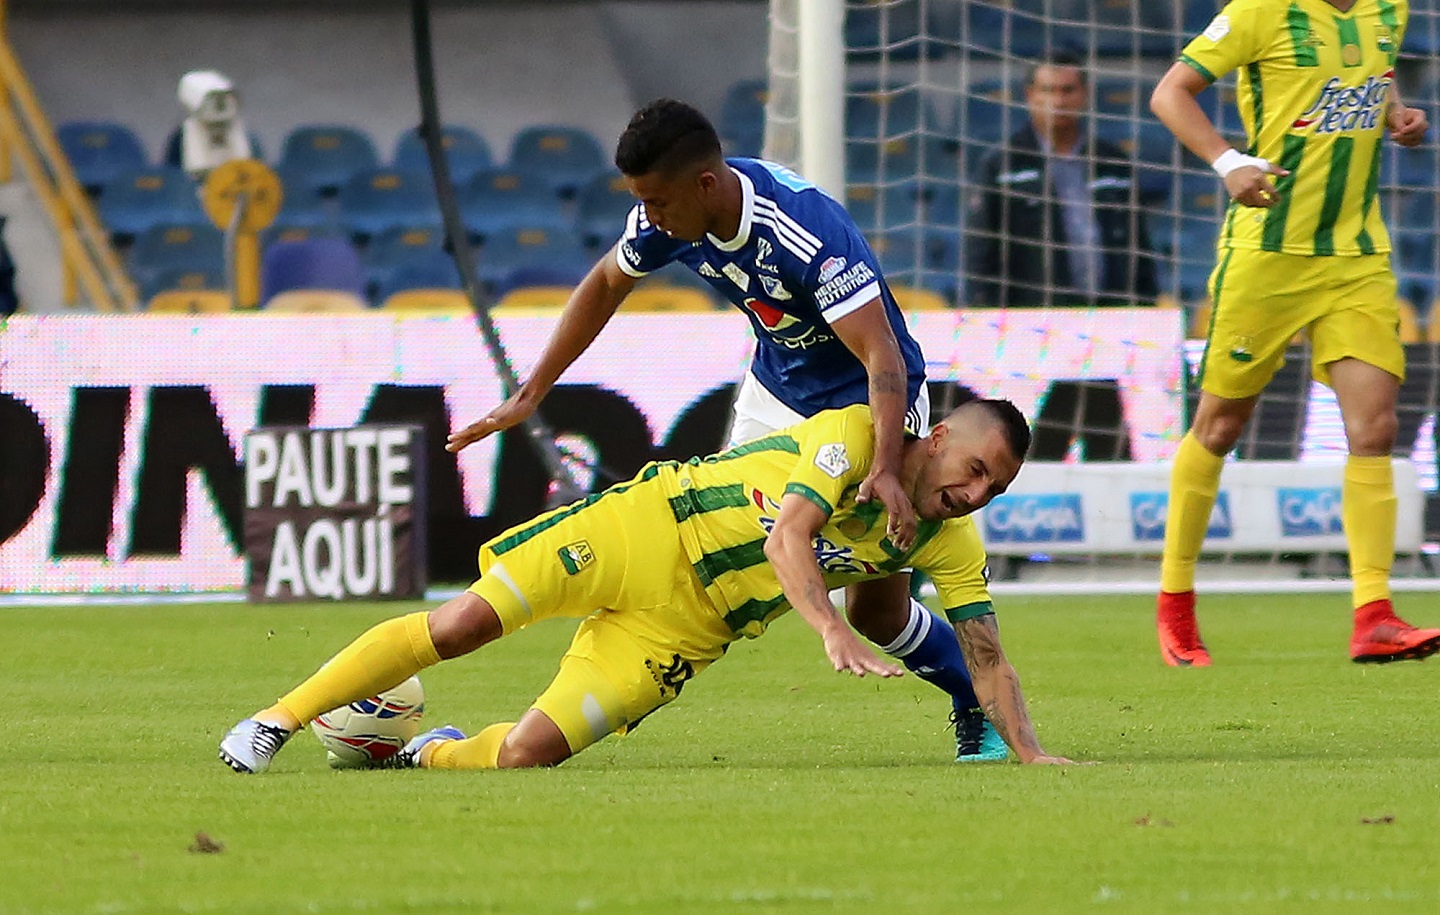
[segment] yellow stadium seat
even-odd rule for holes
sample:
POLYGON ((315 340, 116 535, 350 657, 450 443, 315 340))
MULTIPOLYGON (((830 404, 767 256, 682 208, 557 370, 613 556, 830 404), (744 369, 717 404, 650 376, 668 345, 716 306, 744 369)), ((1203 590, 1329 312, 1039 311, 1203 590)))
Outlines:
POLYGON ((1426 336, 1414 306, 1407 300, 1403 298, 1397 298, 1396 302, 1399 319, 1399 337, 1402 344, 1418 343, 1424 341, 1426 336))
POLYGON ((915 287, 897 285, 891 287, 891 291, 895 298, 898 306, 904 311, 937 310, 949 310, 954 307, 941 295, 931 290, 915 287))
POLYGON ((206 289, 187 290, 179 289, 160 292, 152 297, 146 310, 151 313, 188 314, 224 313, 231 311, 231 297, 228 292, 206 289))
POLYGON ((707 312, 716 310, 713 300, 705 293, 695 288, 679 286, 651 284, 637 287, 630 292, 621 305, 622 310, 632 312, 707 312))
POLYGON ((409 312, 456 313, 471 313, 470 301, 467 294, 461 290, 432 288, 407 289, 394 293, 384 300, 381 307, 385 309, 409 312))
POLYGON ((280 293, 271 298, 265 305, 265 310, 273 312, 298 313, 314 313, 359 312, 368 310, 366 302, 352 293, 334 290, 298 289, 280 293))
POLYGON ((558 309, 566 304, 572 291, 571 287, 561 286, 531 286, 513 289, 503 295, 494 307, 498 309, 558 309))

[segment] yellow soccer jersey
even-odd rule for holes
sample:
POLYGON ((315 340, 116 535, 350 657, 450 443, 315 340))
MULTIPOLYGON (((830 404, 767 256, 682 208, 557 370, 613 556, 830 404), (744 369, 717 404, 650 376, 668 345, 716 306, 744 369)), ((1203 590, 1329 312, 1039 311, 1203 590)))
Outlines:
POLYGON ((797 425, 713 456, 682 464, 658 464, 658 477, 678 524, 681 541, 705 590, 732 630, 748 637, 759 636, 770 621, 790 607, 762 550, 785 493, 798 493, 822 508, 829 517, 813 546, 827 586, 832 588, 914 567, 931 575, 950 619, 960 619, 990 611, 985 552, 971 518, 920 522, 915 547, 904 553, 886 537, 886 512, 878 501, 857 505, 854 496, 873 463, 873 421, 868 406, 858 405, 821 413, 797 425))
POLYGON ((1233 70, 1238 70, 1237 102, 1249 139, 1249 152, 1291 171, 1290 176, 1276 179, 1279 202, 1270 209, 1247 208, 1232 202, 1220 242, 1221 247, 1265 250, 1300 255, 1367 255, 1391 250, 1377 198, 1381 146, 1386 129, 1385 108, 1408 15, 1408 0, 1357 0, 1345 14, 1323 0, 1232 0, 1180 57, 1211 82, 1233 70))

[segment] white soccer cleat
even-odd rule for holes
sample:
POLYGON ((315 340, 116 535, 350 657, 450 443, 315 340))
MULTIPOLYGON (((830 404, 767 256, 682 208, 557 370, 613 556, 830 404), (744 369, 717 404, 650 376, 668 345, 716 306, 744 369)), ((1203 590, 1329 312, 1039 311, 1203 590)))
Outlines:
POLYGON ((235 725, 222 740, 219 747, 219 758, 235 771, 244 774, 260 774, 268 769, 274 756, 293 733, 279 726, 265 723, 248 717, 235 725))

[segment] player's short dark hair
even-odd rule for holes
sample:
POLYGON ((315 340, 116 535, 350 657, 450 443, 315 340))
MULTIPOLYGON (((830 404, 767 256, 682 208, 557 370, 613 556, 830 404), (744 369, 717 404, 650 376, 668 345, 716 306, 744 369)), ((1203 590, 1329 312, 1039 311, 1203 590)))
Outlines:
POLYGON ((1026 76, 1025 87, 1034 86, 1040 67, 1053 67, 1074 68, 1078 70, 1082 85, 1088 85, 1088 75, 1085 69, 1083 58, 1073 50, 1062 48, 1047 50, 1031 63, 1026 76))
POLYGON ((1032 434, 1026 418, 1014 403, 1007 399, 989 399, 981 398, 970 402, 967 406, 982 408, 994 422, 1001 427, 1008 446, 1014 457, 1020 461, 1024 460, 1032 443, 1032 434))
POLYGON ((657 99, 636 112, 618 141, 614 159, 615 165, 625 175, 632 177, 653 173, 672 174, 684 168, 705 164, 723 156, 718 134, 708 118, 693 106, 673 99, 657 99))

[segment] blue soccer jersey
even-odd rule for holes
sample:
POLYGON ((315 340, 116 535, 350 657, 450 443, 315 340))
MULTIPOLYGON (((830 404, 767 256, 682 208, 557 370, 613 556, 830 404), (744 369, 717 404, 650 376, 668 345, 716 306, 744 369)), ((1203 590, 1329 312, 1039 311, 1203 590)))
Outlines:
POLYGON ((637 204, 628 215, 625 233, 616 249, 619 268, 637 278, 676 260, 688 266, 749 317, 758 341, 751 369, 758 381, 783 404, 803 416, 868 401, 868 378, 864 366, 831 329, 831 324, 879 297, 901 349, 908 376, 908 401, 913 403, 924 380, 924 360, 882 275, 876 258, 845 209, 831 197, 783 166, 757 159, 735 158, 726 160, 743 187, 743 207, 737 236, 728 242, 709 235, 694 243, 671 238, 649 223, 643 205, 637 204))

